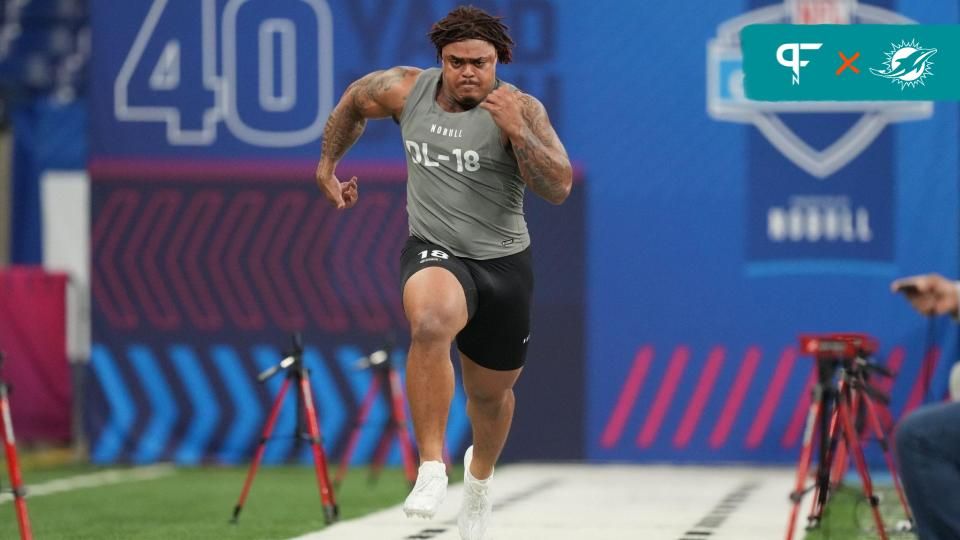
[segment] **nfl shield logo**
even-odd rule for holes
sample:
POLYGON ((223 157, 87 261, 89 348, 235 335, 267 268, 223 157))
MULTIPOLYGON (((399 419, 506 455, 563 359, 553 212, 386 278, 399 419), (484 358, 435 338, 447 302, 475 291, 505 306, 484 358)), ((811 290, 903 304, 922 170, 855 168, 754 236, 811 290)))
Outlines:
POLYGON ((850 24, 853 11, 855 4, 855 0, 788 0, 787 5, 791 15, 791 23, 796 24, 850 24))
POLYGON ((785 2, 759 8, 724 22, 718 28, 717 35, 708 45, 707 80, 707 111, 716 120, 753 124, 772 145, 790 161, 814 177, 824 179, 837 172, 863 152, 890 123, 929 118, 933 112, 933 102, 757 102, 746 99, 743 89, 742 54, 739 35, 744 26, 753 24, 917 24, 912 20, 887 9, 851 0, 785 0, 785 2), (859 115, 849 128, 838 134, 833 142, 821 148, 816 148, 803 139, 786 123, 781 115, 796 113, 842 113, 859 115))

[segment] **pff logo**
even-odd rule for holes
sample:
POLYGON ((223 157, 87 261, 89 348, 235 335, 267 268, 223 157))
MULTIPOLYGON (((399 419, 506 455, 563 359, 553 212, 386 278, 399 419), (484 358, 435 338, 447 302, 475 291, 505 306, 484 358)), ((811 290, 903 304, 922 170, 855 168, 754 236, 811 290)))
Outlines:
POLYGON ((819 50, 823 43, 785 43, 779 46, 776 55, 778 63, 785 67, 791 68, 793 72, 792 85, 800 85, 800 70, 809 64, 810 60, 801 60, 801 50, 819 50), (785 58, 788 51, 791 53, 790 58, 785 58))

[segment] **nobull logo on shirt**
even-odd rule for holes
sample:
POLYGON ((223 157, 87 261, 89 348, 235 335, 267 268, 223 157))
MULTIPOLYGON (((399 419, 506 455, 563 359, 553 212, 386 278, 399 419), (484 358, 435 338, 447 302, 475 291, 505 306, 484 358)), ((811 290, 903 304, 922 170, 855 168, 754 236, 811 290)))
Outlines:
POLYGON ((463 129, 456 129, 439 126, 435 124, 431 124, 430 133, 440 135, 444 137, 457 138, 463 138, 463 129))

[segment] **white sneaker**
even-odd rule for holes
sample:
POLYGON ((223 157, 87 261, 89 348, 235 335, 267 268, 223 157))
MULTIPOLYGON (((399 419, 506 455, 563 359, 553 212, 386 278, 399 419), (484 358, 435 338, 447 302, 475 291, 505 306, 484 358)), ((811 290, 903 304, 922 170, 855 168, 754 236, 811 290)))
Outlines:
POLYGON ((492 507, 488 494, 489 482, 492 476, 484 480, 476 480, 470 472, 470 464, 472 460, 473 448, 472 446, 467 449, 464 457, 465 471, 464 475, 463 500, 458 520, 459 532, 463 540, 483 540, 489 525, 492 507))
POLYGON ((427 461, 420 465, 417 480, 413 489, 406 499, 402 509, 409 518, 415 516, 428 519, 432 519, 444 500, 446 495, 448 481, 445 463, 438 461, 427 461))

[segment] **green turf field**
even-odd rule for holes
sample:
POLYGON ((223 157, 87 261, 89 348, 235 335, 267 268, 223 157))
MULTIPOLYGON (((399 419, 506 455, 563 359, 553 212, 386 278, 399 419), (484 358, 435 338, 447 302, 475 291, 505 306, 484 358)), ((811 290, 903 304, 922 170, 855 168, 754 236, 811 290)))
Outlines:
MULTIPOLYGON (((313 467, 304 466, 260 467, 238 525, 228 524, 248 470, 244 467, 208 467, 160 469, 158 478, 85 488, 46 495, 28 495, 27 502, 34 535, 38 539, 157 539, 275 539, 286 538, 323 528, 323 514, 313 467)), ((400 469, 385 469, 376 484, 369 484, 367 468, 353 468, 336 494, 342 520, 401 503, 409 489, 400 469)), ((126 473, 130 468, 102 468, 79 465, 27 466, 23 472, 25 483, 36 491, 44 483, 110 471, 126 473)), ((19 535, 13 503, 4 501, 0 506, 0 539, 17 539, 19 535)), ((1 462, 0 480, 4 490, 9 489, 6 464, 1 462)), ((462 471, 452 473, 451 478, 462 477, 462 471)))
MULTIPOLYGON (((805 537, 806 540, 865 540, 878 538, 871 511, 859 487, 841 487, 831 498, 824 513, 824 519, 820 528, 809 532, 805 537)), ((905 517, 903 510, 892 487, 878 487, 877 492, 881 499, 880 510, 890 540, 908 540, 917 538, 912 533, 896 532, 893 526, 905 517)), ((809 495, 804 501, 802 508, 802 516, 809 510, 809 495)))
MULTIPOLYGON (((33 494, 26 498, 35 539, 163 539, 284 539, 320 529, 325 525, 313 468, 308 466, 284 466, 262 467, 257 475, 238 525, 228 524, 247 472, 247 467, 206 467, 180 468, 169 466, 103 468, 86 465, 40 462, 27 456, 22 474, 33 494), (93 487, 82 487, 44 495, 39 492, 52 486, 69 487, 62 482, 89 479, 101 480, 111 474, 123 482, 93 487), (132 473, 157 476, 151 479, 131 480, 124 478, 132 473)), ((343 520, 401 503, 409 489, 400 469, 385 469, 375 484, 368 483, 368 468, 353 468, 336 494, 343 520)), ((877 538, 869 509, 859 488, 843 487, 831 497, 820 528, 806 534, 806 540, 864 540, 877 538)), ((914 535, 893 532, 893 525, 904 517, 893 489, 881 487, 881 510, 891 540, 915 539, 914 535)), ((0 539, 19 539, 13 503, 0 499, 0 539)), ((0 487, 8 491, 6 464, 0 460, 0 487)), ((809 496, 804 500, 801 516, 809 510, 809 496)), ((463 477, 461 468, 451 473, 451 479, 463 477)))

